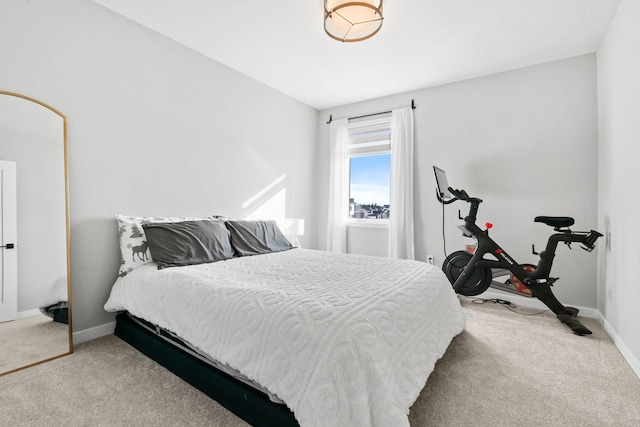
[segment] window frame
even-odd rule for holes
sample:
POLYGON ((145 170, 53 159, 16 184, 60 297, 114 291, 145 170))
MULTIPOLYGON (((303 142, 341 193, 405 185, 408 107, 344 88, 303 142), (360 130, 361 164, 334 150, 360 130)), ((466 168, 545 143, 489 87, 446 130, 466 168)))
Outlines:
MULTIPOLYGON (((349 122, 349 145, 347 151, 347 158, 349 165, 348 183, 349 193, 349 199, 348 203, 350 208, 351 190, 351 159, 355 157, 359 157, 379 155, 387 155, 391 156, 391 114, 380 117, 355 120, 349 122), (368 147, 362 144, 370 144, 368 147)), ((346 221, 347 226, 378 228, 389 228, 389 219, 369 218, 351 218, 351 213, 349 208, 346 221)))

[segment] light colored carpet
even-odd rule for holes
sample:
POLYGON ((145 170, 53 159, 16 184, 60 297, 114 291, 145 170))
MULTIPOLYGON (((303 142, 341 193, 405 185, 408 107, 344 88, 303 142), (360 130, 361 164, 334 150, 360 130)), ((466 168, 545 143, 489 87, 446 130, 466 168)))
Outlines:
MULTIPOLYGON (((579 318, 594 334, 583 337, 575 335, 550 312, 530 316, 516 314, 497 304, 474 305, 471 298, 460 297, 467 314, 467 328, 452 343, 444 357, 440 360, 417 401, 412 408, 410 419, 413 426, 635 426, 640 426, 640 381, 596 320, 587 318, 579 318)), ((517 307, 517 311, 528 314, 541 312, 538 310, 517 307)))
POLYGON ((58 322, 54 322, 51 317, 39 314, 34 316, 8 322, 0 323, 0 369, 0 373, 6 372, 69 352, 69 326, 58 322))
MULTIPOLYGON (((443 359, 439 361, 420 396, 411 409, 410 424, 414 426, 640 426, 640 381, 623 359, 596 321, 584 318, 584 323, 595 332, 589 337, 577 337, 549 313, 535 316, 525 316, 513 313, 501 306, 472 304, 471 299, 460 297, 468 317, 467 329, 453 341, 443 359)), ((246 426, 244 422, 201 393, 115 337, 109 336, 78 345, 75 354, 0 378, 0 425, 25 426, 59 425, 76 426, 246 426)), ((536 311, 519 308, 523 313, 536 311)))

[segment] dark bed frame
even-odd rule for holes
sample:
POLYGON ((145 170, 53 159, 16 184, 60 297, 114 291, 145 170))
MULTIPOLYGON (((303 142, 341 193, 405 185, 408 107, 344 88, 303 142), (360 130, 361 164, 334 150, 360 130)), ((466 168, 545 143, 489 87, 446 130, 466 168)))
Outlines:
POLYGON ((132 319, 128 313, 124 312, 117 315, 116 322, 115 335, 204 393, 253 426, 280 427, 299 426, 292 412, 286 405, 274 403, 266 394, 240 381, 212 366, 205 361, 183 350, 172 343, 174 339, 160 330, 156 333, 147 329, 132 319))

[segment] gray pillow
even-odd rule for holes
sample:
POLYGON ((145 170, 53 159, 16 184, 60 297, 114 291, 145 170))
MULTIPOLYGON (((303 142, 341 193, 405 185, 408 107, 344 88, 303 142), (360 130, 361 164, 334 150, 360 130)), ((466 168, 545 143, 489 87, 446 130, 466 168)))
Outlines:
POLYGON ((237 255, 241 256, 254 255, 287 250, 291 249, 292 245, 277 226, 275 221, 253 220, 227 220, 225 223, 231 234, 231 243, 237 255))
POLYGON ((170 267, 208 263, 232 258, 234 254, 230 241, 230 234, 222 221, 214 220, 199 220, 195 221, 187 221, 163 223, 147 223, 143 225, 152 258, 157 264, 159 269, 170 267))

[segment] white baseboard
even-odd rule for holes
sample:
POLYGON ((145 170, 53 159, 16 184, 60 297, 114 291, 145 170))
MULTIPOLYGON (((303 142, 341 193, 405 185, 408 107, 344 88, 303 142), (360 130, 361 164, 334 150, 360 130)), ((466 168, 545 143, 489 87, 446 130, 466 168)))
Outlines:
POLYGON ((598 319, 607 333, 611 339, 631 368, 635 372, 636 376, 640 379, 640 360, 633 353, 624 342, 618 335, 615 330, 602 314, 598 310, 598 319))
POLYGON ((21 319, 31 317, 42 314, 39 309, 33 309, 29 310, 23 311, 17 313, 17 319, 21 319))
MULTIPOLYGON (((531 298, 497 290, 491 289, 477 296, 479 298, 497 298, 510 301, 514 304, 525 307, 544 310, 549 308, 536 298, 531 298)), ((599 313, 597 309, 593 308, 577 306, 571 306, 580 310, 579 315, 590 318, 598 318, 599 313)))
POLYGON ((73 343, 77 344, 88 341, 108 335, 113 334, 115 329, 116 321, 112 322, 95 327, 76 332, 73 333, 73 343))

